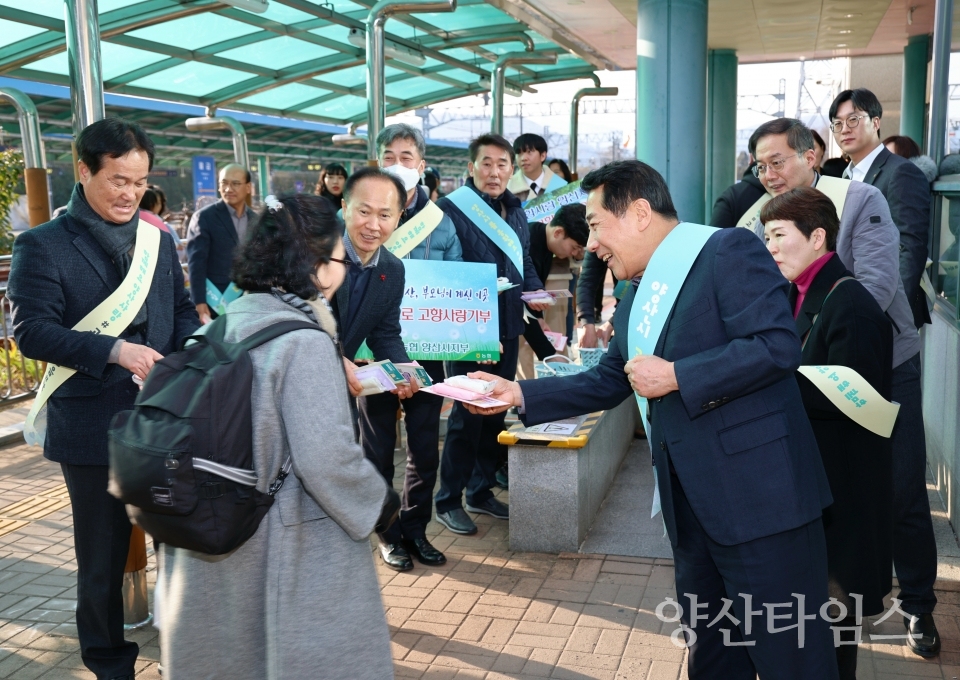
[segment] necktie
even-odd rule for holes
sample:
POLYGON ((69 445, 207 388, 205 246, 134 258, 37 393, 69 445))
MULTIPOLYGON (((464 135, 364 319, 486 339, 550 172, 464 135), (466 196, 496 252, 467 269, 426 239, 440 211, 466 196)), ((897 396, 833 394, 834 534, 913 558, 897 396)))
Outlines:
POLYGON ((530 185, 530 189, 533 194, 535 195, 539 195, 539 191, 536 182, 532 182, 530 185))

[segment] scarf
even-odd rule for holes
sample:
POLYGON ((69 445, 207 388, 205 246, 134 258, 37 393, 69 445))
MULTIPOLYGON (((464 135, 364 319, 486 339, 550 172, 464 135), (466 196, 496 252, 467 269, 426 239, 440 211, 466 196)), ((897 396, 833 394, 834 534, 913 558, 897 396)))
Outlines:
POLYGON ((329 304, 325 298, 320 294, 313 300, 304 300, 296 295, 277 288, 272 288, 271 292, 274 296, 295 308, 306 315, 327 333, 339 348, 336 322, 329 304))
MULTIPOLYGON (((67 207, 69 216, 86 228, 111 260, 122 280, 128 274, 132 261, 131 253, 134 247, 139 220, 139 210, 127 224, 117 224, 108 222, 91 208, 85 197, 82 185, 77 183, 67 207)), ((138 311, 130 326, 138 326, 143 324, 149 319, 146 301, 138 311)))

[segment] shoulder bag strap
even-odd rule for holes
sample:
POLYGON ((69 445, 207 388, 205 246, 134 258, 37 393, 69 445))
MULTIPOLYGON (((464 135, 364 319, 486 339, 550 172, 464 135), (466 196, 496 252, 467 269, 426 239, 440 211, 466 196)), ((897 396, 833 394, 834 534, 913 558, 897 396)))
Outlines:
POLYGON ((855 280, 855 277, 845 276, 837 280, 831 288, 821 305, 820 312, 819 310, 812 320, 810 328, 804 337, 801 348, 802 351, 809 338, 816 323, 819 318, 826 303, 832 293, 839 285, 841 283, 847 280, 855 280))

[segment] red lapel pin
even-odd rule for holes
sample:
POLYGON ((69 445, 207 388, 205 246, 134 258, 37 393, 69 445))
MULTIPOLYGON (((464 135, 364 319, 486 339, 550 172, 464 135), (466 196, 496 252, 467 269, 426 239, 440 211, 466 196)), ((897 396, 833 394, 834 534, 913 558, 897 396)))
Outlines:
POLYGON ((380 277, 381 281, 385 281, 386 277, 384 274, 381 274, 380 277))

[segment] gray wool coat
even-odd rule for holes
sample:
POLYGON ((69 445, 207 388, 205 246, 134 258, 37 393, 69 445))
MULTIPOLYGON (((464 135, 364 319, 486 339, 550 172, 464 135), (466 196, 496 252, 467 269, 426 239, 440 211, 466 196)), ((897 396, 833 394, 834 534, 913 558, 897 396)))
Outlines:
MULTIPOLYGON (((165 680, 268 680, 331 679, 380 680, 393 677, 389 635, 368 537, 378 519, 386 493, 385 481, 356 442, 340 355, 330 337, 323 332, 300 329, 252 350, 254 463, 259 479, 257 489, 265 492, 290 454, 294 467, 254 536, 234 551, 224 556, 211 556, 162 545, 156 601, 160 620, 162 660, 165 680)), ((235 342, 277 321, 304 319, 306 315, 270 294, 249 294, 228 307, 226 340, 235 342)))

